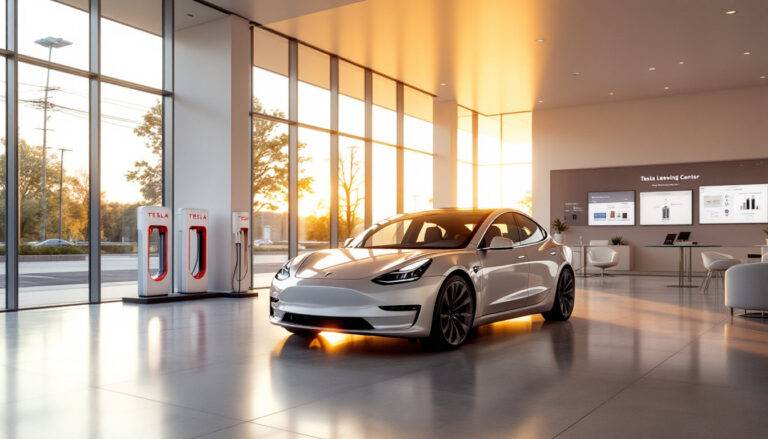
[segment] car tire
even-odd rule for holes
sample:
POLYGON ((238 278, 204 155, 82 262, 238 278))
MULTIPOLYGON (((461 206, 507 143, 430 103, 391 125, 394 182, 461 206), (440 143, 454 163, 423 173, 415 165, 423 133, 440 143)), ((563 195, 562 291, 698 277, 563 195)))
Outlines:
POLYGON ((452 275, 445 280, 441 286, 437 296, 433 312, 431 329, 429 337, 424 340, 427 347, 434 350, 449 350, 458 348, 465 342, 469 335, 474 322, 475 300, 471 287, 463 277, 458 275, 452 275))
POLYGON ((562 270, 558 280, 556 293, 552 307, 549 311, 542 313, 542 315, 546 321, 565 321, 569 319, 572 313, 575 303, 575 277, 573 272, 569 267, 562 270))
POLYGON ((320 331, 308 329, 307 329, 284 327, 286 330, 298 336, 306 338, 312 338, 316 337, 319 333, 320 331))

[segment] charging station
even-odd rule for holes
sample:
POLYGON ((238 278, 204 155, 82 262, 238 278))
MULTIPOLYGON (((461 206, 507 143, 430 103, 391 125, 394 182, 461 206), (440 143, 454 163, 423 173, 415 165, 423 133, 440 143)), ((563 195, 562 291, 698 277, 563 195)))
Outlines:
POLYGON ((176 250, 178 265, 176 271, 176 288, 179 293, 205 293, 208 288, 208 279, 207 275, 208 263, 208 211, 204 209, 182 208, 177 210, 176 221, 177 234, 176 239, 177 245, 176 250))
POLYGON ((171 208, 159 206, 142 206, 137 209, 138 261, 138 293, 140 297, 159 296, 169 295, 172 291, 172 268, 170 251, 172 247, 171 220, 171 208), (154 258, 158 261, 156 268, 151 267, 154 258))
POLYGON ((235 253, 234 264, 231 286, 233 292, 242 293, 248 291, 250 286, 249 278, 251 269, 250 268, 249 258, 251 246, 250 229, 250 218, 247 212, 232 212, 232 221, 233 249, 235 253))

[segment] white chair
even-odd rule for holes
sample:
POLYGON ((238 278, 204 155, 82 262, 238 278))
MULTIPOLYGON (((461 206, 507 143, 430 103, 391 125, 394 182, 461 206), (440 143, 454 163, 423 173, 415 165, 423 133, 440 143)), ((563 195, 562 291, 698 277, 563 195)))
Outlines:
POLYGON ((706 251, 701 253, 701 255, 704 267, 707 271, 706 277, 701 287, 702 292, 706 293, 713 276, 717 277, 718 276, 722 277, 726 270, 741 263, 741 261, 734 258, 730 255, 712 251, 706 251))
MULTIPOLYGON (((729 307, 732 316, 734 308, 744 309, 745 311, 752 310, 768 311, 768 262, 760 262, 762 263, 744 264, 739 264, 728 269, 725 273, 725 306, 729 307)), ((763 256, 763 260, 767 259, 763 256)))
POLYGON ((597 268, 601 269, 601 277, 604 277, 606 269, 616 266, 619 262, 619 253, 608 247, 608 240, 592 240, 589 245, 590 246, 587 252, 587 260, 588 264, 597 268))

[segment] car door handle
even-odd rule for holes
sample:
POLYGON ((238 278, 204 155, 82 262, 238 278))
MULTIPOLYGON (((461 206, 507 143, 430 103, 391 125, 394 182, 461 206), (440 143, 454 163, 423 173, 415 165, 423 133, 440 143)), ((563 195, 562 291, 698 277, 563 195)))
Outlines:
POLYGON ((551 251, 549 254, 554 256, 555 255, 557 254, 557 251, 551 251))
POLYGON ((521 255, 517 256, 517 259, 524 259, 527 257, 524 255, 521 255))

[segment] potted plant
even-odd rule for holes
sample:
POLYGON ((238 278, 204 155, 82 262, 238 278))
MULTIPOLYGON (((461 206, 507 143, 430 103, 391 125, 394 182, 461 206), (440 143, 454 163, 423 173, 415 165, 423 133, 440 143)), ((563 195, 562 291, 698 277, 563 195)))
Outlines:
POLYGON ((611 246, 612 245, 616 245, 614 246, 623 245, 627 245, 627 242, 621 236, 617 236, 610 239, 611 246))
POLYGON ((564 221, 559 218, 555 218, 552 222, 553 239, 559 243, 563 243, 563 238, 562 234, 568 230, 569 226, 564 221))

